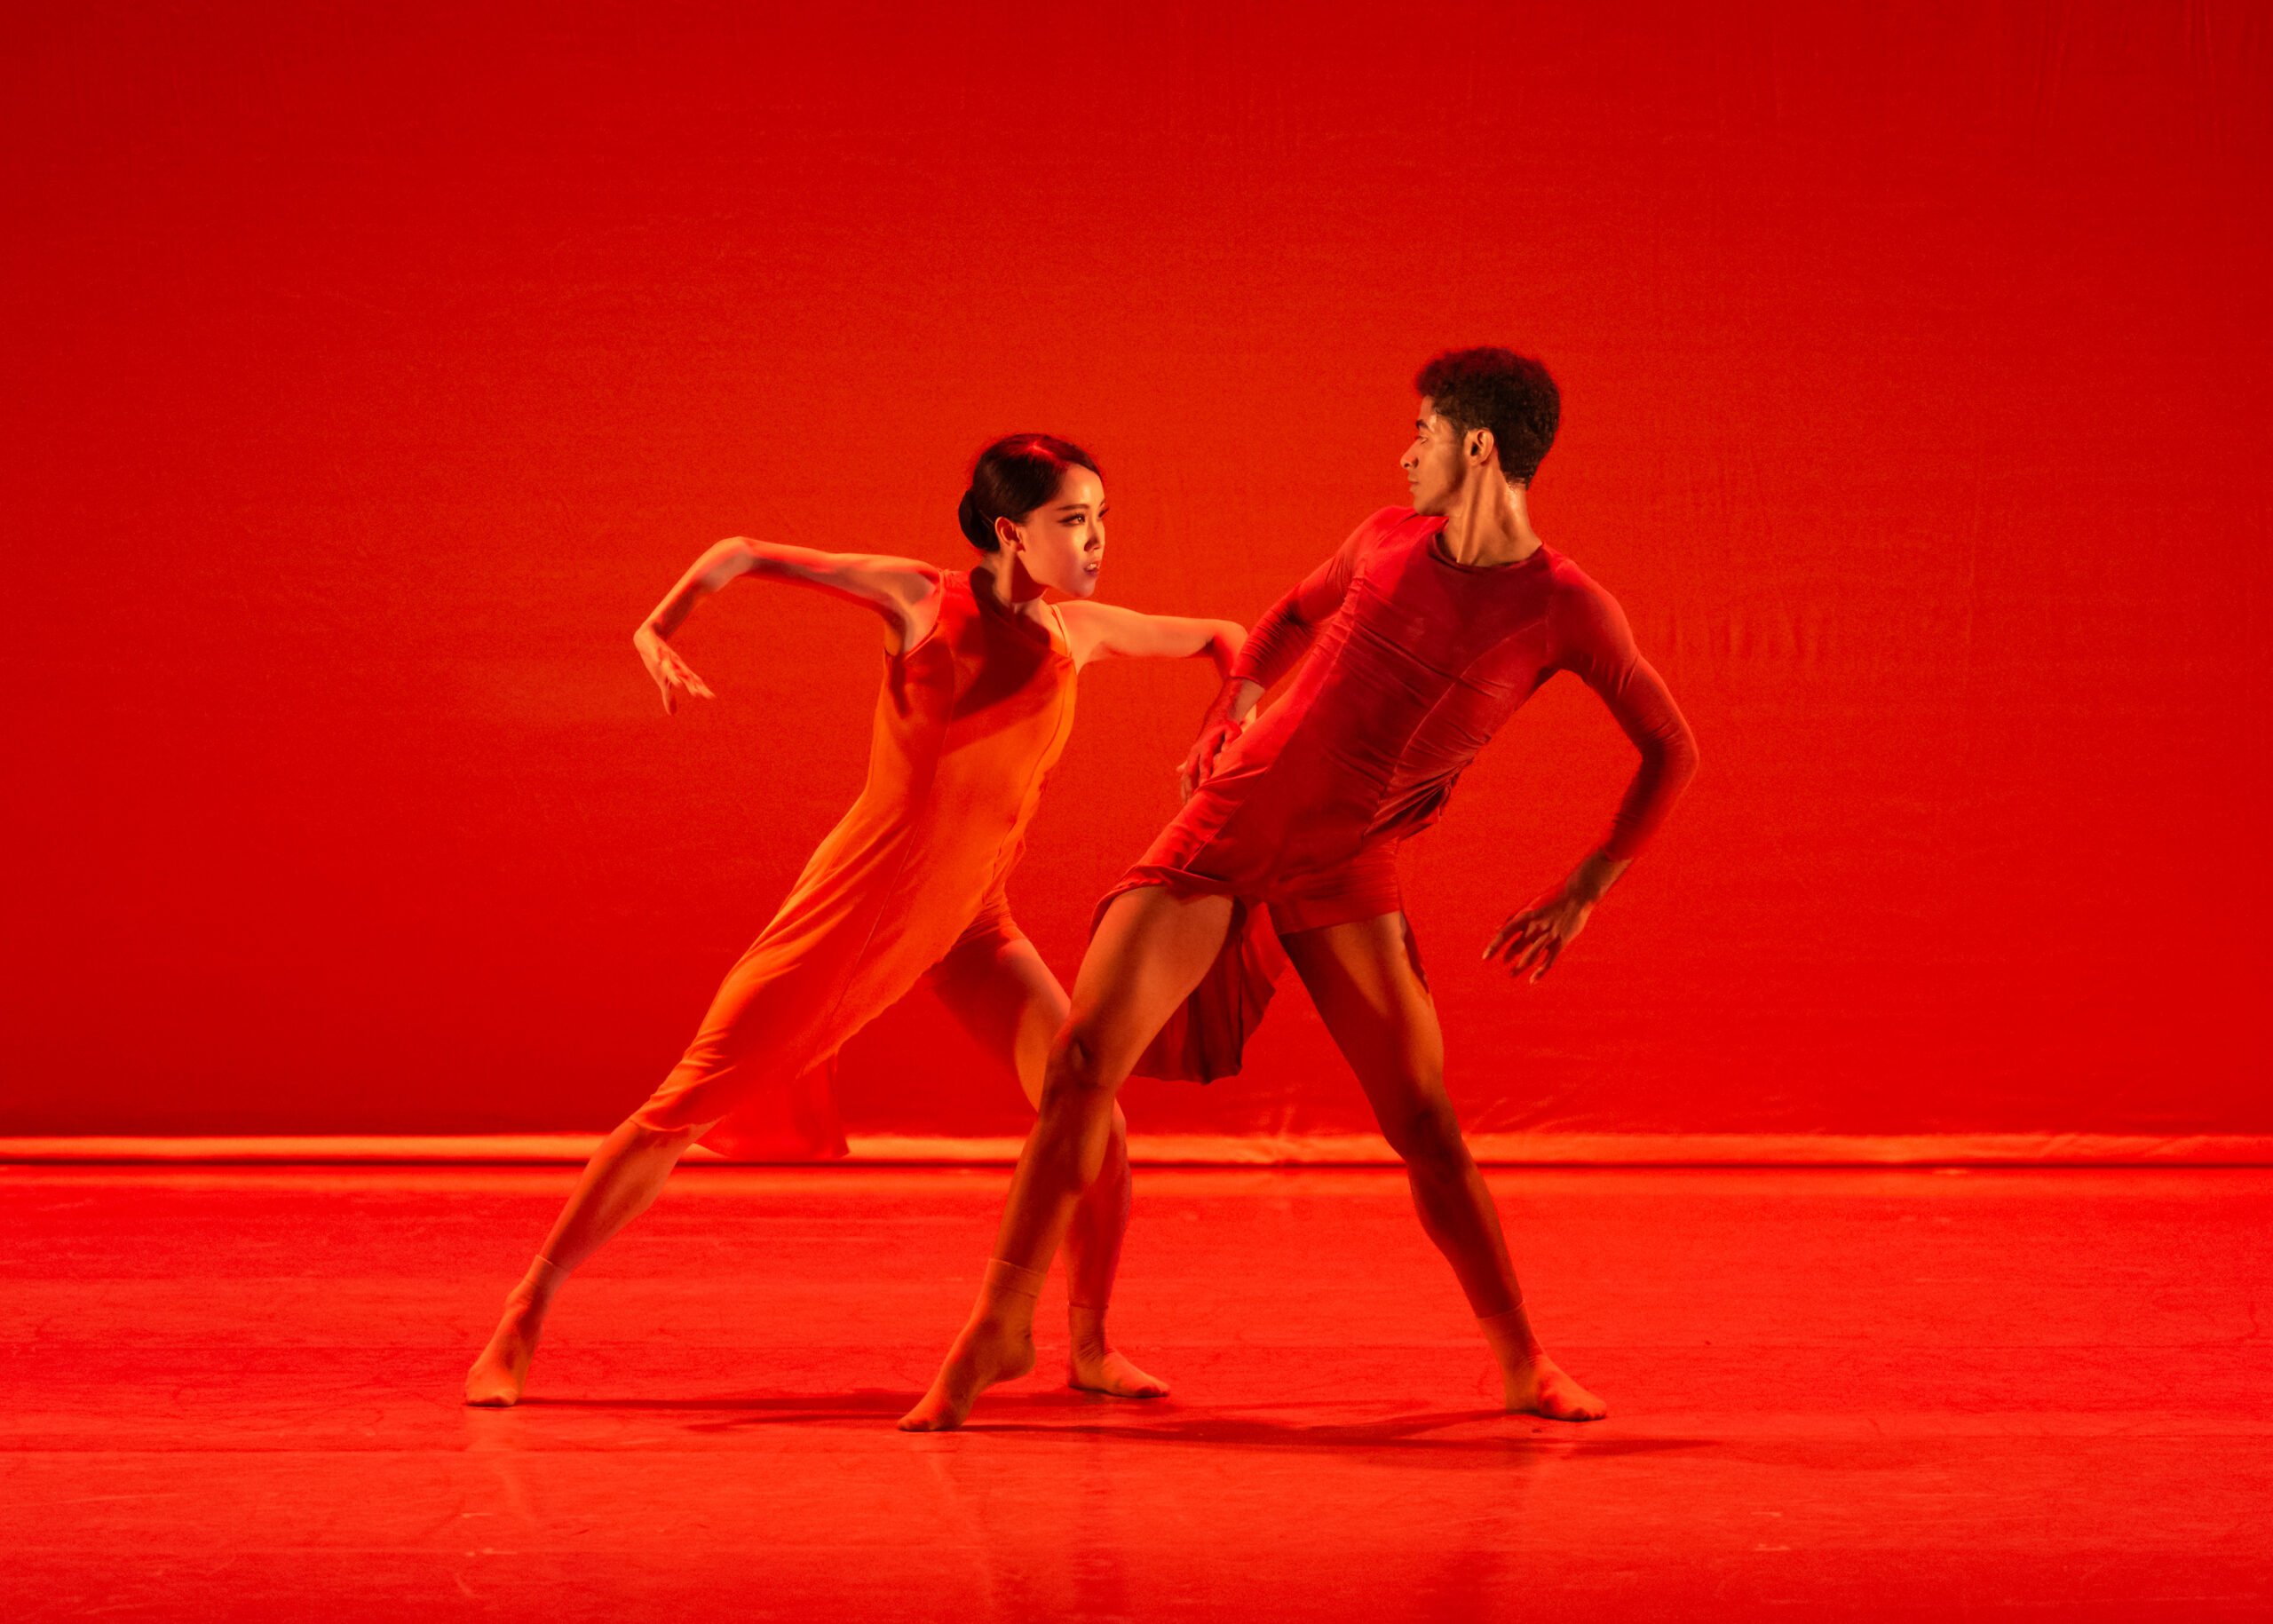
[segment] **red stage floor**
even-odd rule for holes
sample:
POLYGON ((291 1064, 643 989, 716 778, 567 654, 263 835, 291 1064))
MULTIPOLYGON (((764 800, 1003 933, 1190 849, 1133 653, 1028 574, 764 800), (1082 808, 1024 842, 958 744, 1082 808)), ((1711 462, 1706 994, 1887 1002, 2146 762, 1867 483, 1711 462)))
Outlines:
POLYGON ((1123 1344, 1178 1391, 1150 1406, 1087 1399, 1035 1378, 990 1399, 963 1434, 914 1438, 892 1430, 962 1318, 1005 1182, 1004 1172, 694 1169, 564 1297, 523 1409, 471 1413, 455 1403, 458 1377, 569 1181, 566 1169, 0 1169, 1 1615, 47 1619, 2263 1619, 2273 1615, 2273 1366, 2262 1319, 2273 1249, 2273 1172, 1496 1172, 1531 1299, 1552 1348, 1612 1402, 1612 1419, 1582 1430, 1492 1414, 1485 1357, 1390 1172, 1155 1172, 1144 1176, 1117 1319, 1123 1344))

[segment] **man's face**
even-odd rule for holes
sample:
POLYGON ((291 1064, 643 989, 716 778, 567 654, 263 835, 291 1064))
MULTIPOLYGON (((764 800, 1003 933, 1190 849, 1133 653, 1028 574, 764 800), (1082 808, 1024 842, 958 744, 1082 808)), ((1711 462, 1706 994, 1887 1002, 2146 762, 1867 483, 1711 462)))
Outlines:
POLYGON ((1462 449, 1465 436, 1434 410, 1432 401, 1425 396, 1421 401, 1414 440, 1400 460, 1412 494, 1412 504, 1417 514, 1443 515, 1451 511, 1451 503, 1469 473, 1462 449))

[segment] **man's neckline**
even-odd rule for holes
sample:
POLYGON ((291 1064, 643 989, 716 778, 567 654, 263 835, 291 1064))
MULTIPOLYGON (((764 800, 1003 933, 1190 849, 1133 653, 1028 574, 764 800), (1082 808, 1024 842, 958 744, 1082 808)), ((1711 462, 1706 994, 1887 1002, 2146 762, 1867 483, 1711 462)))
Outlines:
POLYGON ((1543 558, 1548 550, 1543 542, 1525 558, 1501 564, 1467 564, 1453 558, 1444 548, 1445 527, 1439 526, 1430 534, 1427 549, 1436 560, 1448 567, 1472 573, 1491 574, 1523 568, 1543 558))

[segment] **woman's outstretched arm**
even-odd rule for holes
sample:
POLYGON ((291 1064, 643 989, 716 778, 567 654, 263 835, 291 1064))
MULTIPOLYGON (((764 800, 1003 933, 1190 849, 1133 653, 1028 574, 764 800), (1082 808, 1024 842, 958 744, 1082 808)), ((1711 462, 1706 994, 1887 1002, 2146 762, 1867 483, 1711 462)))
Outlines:
POLYGON ((895 654, 922 640, 938 619, 942 576, 937 567, 916 560, 886 555, 837 553, 734 537, 717 543, 694 562, 634 632, 633 644, 660 689, 666 712, 674 712, 679 693, 707 698, 716 696, 668 642, 698 602, 743 575, 756 575, 816 588, 874 608, 885 619, 895 654))
POLYGON ((1113 605, 1076 601, 1058 605, 1074 647, 1073 652, 1078 665, 1105 658, 1211 658, 1220 677, 1228 674, 1247 634, 1239 623, 1224 620, 1150 614, 1113 605))

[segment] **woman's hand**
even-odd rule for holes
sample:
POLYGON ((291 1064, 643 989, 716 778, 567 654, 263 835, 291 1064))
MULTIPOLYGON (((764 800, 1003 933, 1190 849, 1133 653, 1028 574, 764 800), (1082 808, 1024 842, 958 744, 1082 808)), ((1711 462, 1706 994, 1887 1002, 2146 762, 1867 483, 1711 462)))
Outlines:
POLYGON ((1244 733, 1244 724, 1222 717, 1206 725, 1178 771, 1180 801, 1188 802, 1200 788, 1212 776, 1220 750, 1244 733))
POLYGON ((643 625, 634 636, 634 645, 648 671, 659 687, 666 714, 675 714, 679 692, 707 699, 717 696, 661 635, 651 625, 643 625))
POLYGON ((1211 622, 1213 629, 1208 646, 1205 651, 1215 663, 1222 678, 1226 682, 1230 681, 1239 654, 1246 640, 1246 629, 1237 622, 1226 621, 1211 622))

